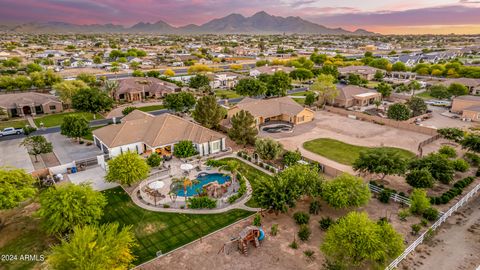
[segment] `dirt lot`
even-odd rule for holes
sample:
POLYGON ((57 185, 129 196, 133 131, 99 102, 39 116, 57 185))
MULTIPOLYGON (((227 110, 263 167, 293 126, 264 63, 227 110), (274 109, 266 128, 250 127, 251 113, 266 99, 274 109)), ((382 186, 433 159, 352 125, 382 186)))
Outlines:
POLYGON ((478 196, 459 212, 452 216, 439 228, 435 237, 427 243, 419 246, 414 253, 410 256, 400 265, 399 269, 417 269, 421 270, 434 269, 438 270, 471 269, 476 269, 480 264, 480 196, 478 196))
MULTIPOLYGON (((263 269, 267 270, 290 269, 321 269, 324 262, 324 258, 319 249, 325 234, 319 227, 318 222, 322 217, 338 218, 346 214, 349 210, 336 210, 321 202, 322 206, 320 215, 312 215, 309 223, 313 233, 309 241, 301 242, 296 235, 298 228, 292 217, 293 213, 300 210, 307 211, 309 202, 303 201, 298 204, 297 208, 286 214, 265 214, 262 220, 262 225, 268 235, 262 242, 260 247, 256 250, 251 244, 248 251, 248 257, 241 254, 234 248, 229 255, 219 252, 225 243, 235 236, 246 226, 251 224, 251 219, 228 228, 167 255, 166 255, 140 267, 140 269, 167 269, 174 265, 180 269, 207 269, 211 270, 218 269, 263 269), (271 224, 279 224, 279 231, 277 236, 269 236, 271 224), (314 259, 310 260, 302 253, 307 250, 315 251, 314 259), (299 246, 296 251, 288 246, 296 236, 299 246)), ((376 220, 384 216, 389 217, 395 229, 403 234, 408 242, 412 242, 416 238, 409 233, 411 224, 420 222, 418 218, 410 216, 407 222, 401 222, 396 215, 400 208, 398 203, 383 204, 372 198, 371 202, 366 206, 356 210, 366 211, 372 219, 376 220)))

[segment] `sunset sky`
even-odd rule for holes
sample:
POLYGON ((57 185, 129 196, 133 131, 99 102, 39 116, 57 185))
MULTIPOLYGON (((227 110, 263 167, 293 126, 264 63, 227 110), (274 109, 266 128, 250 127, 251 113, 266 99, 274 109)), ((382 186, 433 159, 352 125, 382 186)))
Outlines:
POLYGON ((385 34, 403 34, 410 33, 414 34, 429 33, 437 34, 448 33, 480 33, 480 0, 0 0, 0 23, 40 22, 57 21, 80 24, 111 23, 129 26, 141 21, 146 22, 154 22, 161 20, 175 26, 180 26, 192 23, 201 24, 213 19, 225 16, 231 13, 238 13, 246 16, 250 16, 259 11, 265 11, 270 14, 281 16, 299 16, 310 21, 330 27, 340 27, 350 30, 361 28, 385 34))

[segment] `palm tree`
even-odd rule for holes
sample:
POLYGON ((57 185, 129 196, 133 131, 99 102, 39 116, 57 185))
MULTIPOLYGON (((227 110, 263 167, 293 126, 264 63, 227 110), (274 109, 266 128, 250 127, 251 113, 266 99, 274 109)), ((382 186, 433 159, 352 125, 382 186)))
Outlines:
POLYGON ((232 161, 228 161, 223 165, 218 168, 219 171, 226 170, 224 171, 228 171, 232 173, 233 178, 236 178, 236 175, 240 175, 239 168, 240 168, 240 164, 238 162, 231 160, 232 161))
POLYGON ((183 188, 185 200, 185 205, 187 208, 187 189, 188 187, 192 187, 193 185, 198 183, 198 180, 196 179, 192 180, 187 177, 184 177, 180 178, 174 178, 172 179, 171 190, 175 192, 183 188))
POLYGON ((109 95, 113 97, 115 93, 115 92, 119 85, 118 81, 112 80, 109 80, 105 81, 105 86, 104 84, 105 90, 109 95))

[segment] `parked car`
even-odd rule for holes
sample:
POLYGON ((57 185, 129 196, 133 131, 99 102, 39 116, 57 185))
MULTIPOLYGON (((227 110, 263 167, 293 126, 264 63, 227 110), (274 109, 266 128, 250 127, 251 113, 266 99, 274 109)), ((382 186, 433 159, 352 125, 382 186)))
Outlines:
POLYGON ((4 128, 1 132, 0 130, 0 137, 6 136, 9 135, 18 135, 23 133, 23 129, 19 128, 7 127, 8 128, 4 128))

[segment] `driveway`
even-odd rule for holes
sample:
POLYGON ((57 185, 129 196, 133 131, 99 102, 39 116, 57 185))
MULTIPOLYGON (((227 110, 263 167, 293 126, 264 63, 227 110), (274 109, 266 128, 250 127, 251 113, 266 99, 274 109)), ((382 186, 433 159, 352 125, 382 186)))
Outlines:
POLYGON ((73 174, 69 174, 68 177, 72 183, 77 184, 85 183, 89 183, 94 190, 101 191, 115 187, 120 185, 114 183, 106 182, 104 179, 106 172, 104 169, 99 166, 95 166, 97 167, 93 167, 86 169, 88 170, 78 172, 73 174))
POLYGON ((80 144, 64 136, 59 133, 52 133, 44 135, 50 143, 51 141, 53 145, 53 150, 59 160, 61 164, 69 163, 75 160, 80 160, 95 157, 102 154, 102 151, 94 145, 87 146, 86 144, 80 144))
POLYGON ((32 163, 29 155, 26 148, 22 146, 22 147, 19 146, 23 139, 15 139, 11 140, 5 141, 0 141, 0 166, 11 166, 24 169, 28 172, 34 171, 34 167, 32 163))
POLYGON ((432 110, 432 113, 433 117, 424 121, 420 122, 424 126, 432 126, 439 129, 442 128, 453 127, 462 128, 466 128, 470 127, 474 125, 474 123, 470 122, 465 122, 458 118, 456 119, 441 115, 441 113, 446 112, 448 112, 448 109, 446 108, 435 106, 428 106, 428 109, 432 110))

